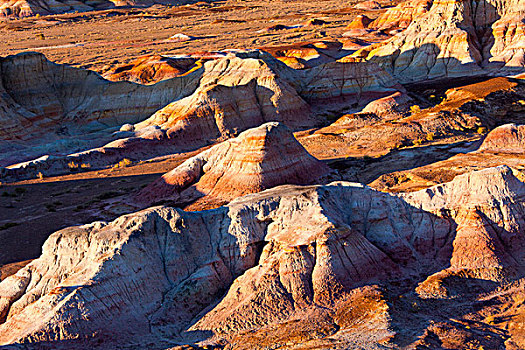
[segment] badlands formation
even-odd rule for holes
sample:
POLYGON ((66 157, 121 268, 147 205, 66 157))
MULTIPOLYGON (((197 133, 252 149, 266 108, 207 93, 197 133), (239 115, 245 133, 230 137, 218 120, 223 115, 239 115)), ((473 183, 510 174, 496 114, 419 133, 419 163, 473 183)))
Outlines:
MULTIPOLYGON (((391 4, 373 1, 353 3, 351 7, 323 10, 327 17, 299 19, 301 24, 266 23, 254 37, 298 38, 295 43, 216 50, 197 50, 209 37, 181 33, 150 45, 180 45, 186 54, 135 54, 124 61, 111 60, 97 72, 52 62, 39 52, 24 52, 0 58, 0 349, 29 349, 525 349, 525 3, 521 0, 483 1, 424 1, 391 4), (334 13, 351 18, 341 21, 337 38, 330 17, 334 13)), ((41 2, 0 3, 7 28, 58 20, 87 21, 134 12, 138 23, 181 12, 180 19, 196 11, 221 13, 238 11, 243 5, 207 4, 139 9, 144 3, 69 3, 41 2), (47 14, 74 10, 91 12, 53 16, 47 14)), ((247 18, 214 18, 215 26, 246 24, 247 18)), ((59 45, 48 50, 69 50, 59 45)))

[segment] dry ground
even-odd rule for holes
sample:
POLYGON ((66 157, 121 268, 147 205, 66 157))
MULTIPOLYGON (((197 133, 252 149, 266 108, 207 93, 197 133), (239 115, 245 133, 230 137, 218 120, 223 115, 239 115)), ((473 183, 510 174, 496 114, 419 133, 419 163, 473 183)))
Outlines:
POLYGON ((75 173, 69 175, 24 181, 0 185, 0 252, 0 264, 13 262, 39 257, 42 245, 50 234, 64 227, 88 223, 98 220, 111 220, 123 214, 135 211, 137 207, 131 204, 129 198, 142 188, 179 164, 202 150, 140 163, 125 167, 75 173))
MULTIPOLYGON (((254 48, 289 44, 316 39, 340 38, 346 25, 362 12, 374 19, 386 9, 366 11, 352 9, 359 0, 273 1, 269 7, 267 1, 255 0, 229 1, 201 2, 178 6, 156 6, 146 9, 121 9, 0 21, 0 57, 24 51, 36 51, 44 53, 50 60, 104 72, 113 64, 129 62, 144 54, 160 54, 171 55, 216 50, 254 48), (304 27, 265 32, 268 27, 279 24, 290 26, 301 25, 312 18, 321 19, 328 23, 321 26, 304 27), (182 33, 198 39, 185 42, 165 42, 171 35, 182 33)), ((380 0, 384 6, 394 6, 398 1, 380 0)))

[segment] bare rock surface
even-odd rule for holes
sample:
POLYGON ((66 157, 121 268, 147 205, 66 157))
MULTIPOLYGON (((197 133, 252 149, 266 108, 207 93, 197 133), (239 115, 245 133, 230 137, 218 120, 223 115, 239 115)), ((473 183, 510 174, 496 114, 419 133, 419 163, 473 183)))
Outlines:
POLYGON ((328 174, 330 170, 327 166, 310 155, 293 136, 290 130, 285 126, 276 122, 271 122, 243 132, 237 137, 218 144, 190 159, 164 175, 158 180, 141 191, 137 196, 137 200, 151 202, 170 199, 179 203, 188 203, 205 196, 208 203, 215 201, 220 204, 226 203, 236 198, 250 193, 254 193, 283 184, 308 184, 319 181, 321 177, 328 174))
POLYGON ((141 0, 117 0, 105 1, 101 0, 91 1, 56 1, 48 0, 44 1, 28 0, 2 0, 0 3, 0 17, 23 17, 39 15, 46 15, 55 14, 78 11, 86 11, 101 10, 110 8, 114 8, 118 6, 150 6, 156 3, 164 3, 163 1, 141 0))
MULTIPOLYGON (((438 271, 452 271, 457 282, 435 278, 420 285, 417 290, 425 298, 454 297, 471 278, 502 281, 499 272, 507 278, 519 278, 524 266, 523 243, 525 186, 508 167, 498 167, 458 177, 452 182, 413 193, 396 196, 375 191, 362 185, 341 182, 323 186, 282 186, 236 199, 225 207, 203 212, 186 212, 166 207, 156 207, 122 217, 110 223, 100 222, 58 231, 46 241, 42 256, 0 283, 0 344, 18 343, 40 346, 49 342, 57 346, 80 347, 85 345, 104 347, 146 344, 161 348, 178 341, 186 342, 207 341, 200 344, 241 344, 259 339, 258 347, 264 347, 264 338, 257 338, 257 331, 280 325, 285 328, 300 320, 317 320, 305 323, 313 328, 298 339, 327 348, 355 346, 371 349, 395 346, 395 333, 421 326, 420 322, 398 320, 406 330, 398 329, 393 318, 404 304, 400 301, 391 307, 385 301, 389 297, 376 287, 356 288, 365 283, 395 281, 399 274, 429 276, 438 271), (363 317, 359 330, 375 328, 373 333, 355 331, 352 307, 361 307, 363 317)), ((299 335, 292 332, 279 340, 283 345, 299 335)), ((502 338, 489 338, 498 345, 502 338)), ((446 318, 443 326, 455 324, 446 318)))
POLYGON ((525 153, 525 125, 507 124, 496 128, 487 135, 479 149, 481 151, 511 153, 525 153))
POLYGON ((97 74, 90 71, 52 63, 41 54, 35 53, 25 53, 0 59, 1 92, 0 105, 3 111, 0 117, 0 149, 2 153, 0 164, 9 165, 32 156, 40 156, 49 152, 61 154, 102 145, 112 139, 106 130, 142 120, 173 100, 186 96, 196 88, 201 72, 197 71, 180 78, 176 78, 150 87, 124 82, 113 83, 103 79, 97 74))
POLYGON ((369 27, 380 30, 403 29, 409 26, 412 21, 426 13, 430 8, 432 4, 432 0, 420 0, 416 1, 405 1, 394 7, 389 9, 369 24, 369 27))
POLYGON ((238 132, 271 121, 283 122, 292 127, 315 125, 315 120, 310 112, 310 107, 297 93, 287 80, 292 73, 287 67, 269 55, 257 52, 247 53, 247 57, 238 57, 234 56, 204 63, 205 72, 200 82, 200 87, 189 97, 173 102, 146 120, 134 126, 136 131, 152 127, 159 127, 166 132, 167 137, 180 144, 205 142, 216 139, 223 139, 233 136, 238 132))
POLYGON ((189 73, 192 70, 198 69, 203 64, 198 59, 190 56, 173 57, 158 55, 148 55, 139 58, 129 64, 117 66, 104 73, 103 77, 112 81, 129 81, 142 84, 153 84, 163 80, 169 79, 189 73))
MULTIPOLYGON (((39 55, 20 55, 7 60, 16 72, 5 71, 3 85, 10 88, 9 97, 21 104, 11 106, 4 129, 7 140, 0 141, 6 152, 2 162, 11 167, 5 170, 4 180, 35 178, 39 172, 47 176, 68 172, 69 163, 89 164, 91 168, 99 168, 117 163, 125 158, 137 161, 160 155, 192 150, 235 136, 244 130, 272 121, 282 122, 294 130, 306 129, 323 124, 322 112, 331 109, 351 109, 375 99, 398 92, 404 93, 404 88, 390 75, 372 63, 357 59, 332 61, 307 70, 293 70, 264 51, 237 51, 207 62, 203 66, 185 74, 150 86, 143 86, 125 82, 111 83, 90 72, 52 64, 39 55), (26 134, 32 130, 39 130, 41 144, 32 144, 31 152, 21 151, 17 142, 9 140, 17 133, 26 134), (30 82, 19 72, 33 69, 39 67, 33 78, 39 79, 39 89, 26 87, 30 82), (28 119, 17 114, 10 116, 20 105, 32 115, 29 127, 22 127, 28 119), (93 87, 86 82, 75 89, 78 74, 87 76, 96 83, 93 87), (21 163, 15 161, 21 154, 30 159, 31 154, 42 157, 21 163), (48 89, 50 79, 59 90, 48 89), (111 134, 119 125, 124 125, 121 130, 111 134), (159 109, 148 118, 143 115, 159 109), (60 122, 60 130, 52 132, 60 122), (81 151, 68 154, 66 150, 81 151), (59 73, 60 80, 54 81, 59 73)), ((326 43, 317 43, 322 47, 326 47, 326 43)))
POLYGON ((413 8, 417 15, 406 29, 385 42, 373 45, 357 55, 365 56, 378 63, 402 82, 411 82, 432 79, 490 74, 499 75, 509 75, 522 73, 525 68, 524 23, 524 14, 522 10, 525 6, 522 0, 490 1, 434 1, 428 12, 421 13, 420 6, 413 8))

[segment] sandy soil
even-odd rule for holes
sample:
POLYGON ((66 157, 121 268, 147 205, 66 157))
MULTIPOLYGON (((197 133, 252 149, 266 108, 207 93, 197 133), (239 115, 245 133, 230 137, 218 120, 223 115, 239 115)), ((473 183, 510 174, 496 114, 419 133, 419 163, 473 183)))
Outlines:
MULTIPOLYGON (((127 63, 144 54, 160 54, 171 55, 214 50, 256 48, 289 44, 316 39, 340 38, 346 25, 358 14, 364 13, 373 19, 386 9, 366 11, 353 9, 353 5, 359 2, 355 0, 342 2, 337 0, 307 1, 272 1, 272 6, 267 6, 267 2, 259 0, 200 2, 187 5, 168 7, 159 5, 146 9, 122 9, 27 18, 0 22, 0 57, 28 50, 44 53, 50 60, 104 72, 111 66, 118 63, 127 63), (268 32, 264 30, 274 25, 299 26, 314 18, 328 22, 321 26, 300 27, 268 32), (169 37, 182 32, 197 39, 184 42, 165 42, 169 37)), ((382 0, 383 6, 392 6, 399 2, 382 0)))

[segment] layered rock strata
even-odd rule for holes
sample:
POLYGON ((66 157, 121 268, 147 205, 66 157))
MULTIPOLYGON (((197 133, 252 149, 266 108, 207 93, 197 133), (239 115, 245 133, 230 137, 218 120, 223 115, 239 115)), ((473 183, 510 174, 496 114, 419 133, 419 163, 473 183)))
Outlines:
MULTIPOLYGON (((340 348, 368 340, 367 349, 381 344, 381 338, 352 338, 350 311, 368 298, 376 300, 374 308, 383 321, 376 325, 385 331, 388 327, 388 307, 382 308, 381 291, 354 289, 362 284, 398 280, 399 273, 431 274, 445 269, 461 280, 456 283, 423 283, 417 290, 423 296, 453 296, 454 289, 473 277, 490 281, 517 278, 524 269, 523 245, 525 185, 505 166, 459 176, 452 182, 409 194, 396 196, 375 191, 361 185, 341 182, 323 186, 300 187, 287 185, 239 198, 223 208, 202 212, 186 212, 166 207, 156 207, 122 217, 110 223, 100 222, 58 231, 45 242, 42 256, 0 283, 0 344, 19 342, 58 346, 139 346, 148 342, 162 349, 171 341, 193 342, 208 339, 208 344, 219 341, 240 341, 260 329, 303 319, 317 333, 323 318, 334 319, 338 325, 323 331, 340 348), (346 313, 348 324, 337 318, 346 313)), ((370 316, 360 322, 372 326, 370 316)))
POLYGON ((0 17, 23 17, 39 15, 46 15, 80 11, 87 11, 100 10, 122 6, 150 6, 156 3, 165 3, 164 1, 142 0, 117 0, 105 1, 101 0, 89 1, 57 1, 47 0, 43 1, 29 0, 2 0, 0 3, 0 17))
POLYGON ((137 197, 138 200, 151 202, 170 199, 179 203, 189 203, 201 197, 206 196, 208 202, 215 201, 219 203, 229 202, 235 198, 251 193, 255 193, 282 184, 309 184, 318 180, 323 176, 328 174, 330 170, 327 166, 310 155, 293 136, 290 130, 285 126, 276 122, 263 124, 259 127, 245 131, 237 137, 218 144, 190 159, 164 175, 158 180, 141 191, 137 197))
POLYGON ((405 91, 390 75, 372 63, 357 59, 342 59, 319 65, 311 69, 293 70, 267 53, 260 51, 235 52, 207 62, 203 66, 184 75, 163 81, 151 86, 143 86, 125 82, 111 83, 90 72, 52 64, 38 54, 15 56, 5 60, 13 63, 3 70, 3 87, 10 90, 5 100, 10 105, 3 131, 6 139, 0 141, 0 149, 5 150, 1 165, 11 165, 4 179, 33 178, 40 172, 47 176, 68 172, 68 163, 89 164, 92 169, 115 164, 125 158, 135 161, 172 153, 192 150, 233 137, 245 130, 272 121, 282 122, 294 130, 307 129, 327 122, 320 116, 324 111, 339 109, 355 109, 377 98, 405 91), (16 134, 32 136, 30 151, 26 147, 28 142, 11 140, 16 134), (38 84, 24 78, 20 71, 36 70, 33 78, 38 84), (31 157, 43 156, 38 159, 19 164, 14 164, 31 157), (75 151, 86 150, 64 156, 66 149, 75 151), (90 78, 82 84, 77 83, 84 75, 90 78), (123 125, 121 130, 112 134, 117 125, 123 125), (149 118, 145 118, 148 112, 156 110, 149 118), (22 112, 29 115, 23 118, 22 112))
POLYGON ((487 135, 479 149, 479 151, 510 153, 525 153, 525 125, 507 124, 496 128, 487 135))
POLYGON ((118 128, 121 124, 141 121, 170 102, 188 95, 194 91, 202 70, 197 70, 183 77, 177 78, 152 86, 142 86, 126 82, 113 83, 103 79, 97 74, 90 71, 52 63, 41 54, 35 53, 24 53, 0 59, 0 110, 0 150, 2 154, 0 164, 9 165, 24 157, 39 156, 51 151, 62 153, 99 146, 111 140, 108 133, 100 134, 101 131, 118 128))
MULTIPOLYGON (((525 65, 525 17, 523 0, 487 1, 478 2, 472 1, 455 1, 434 1, 428 12, 420 12, 421 6, 416 6, 411 24, 402 32, 385 42, 377 44, 358 53, 360 57, 366 56, 394 75, 402 82, 406 83, 423 80, 488 74, 503 75, 524 73, 525 65)), ((380 26, 381 18, 376 25, 380 26)))

